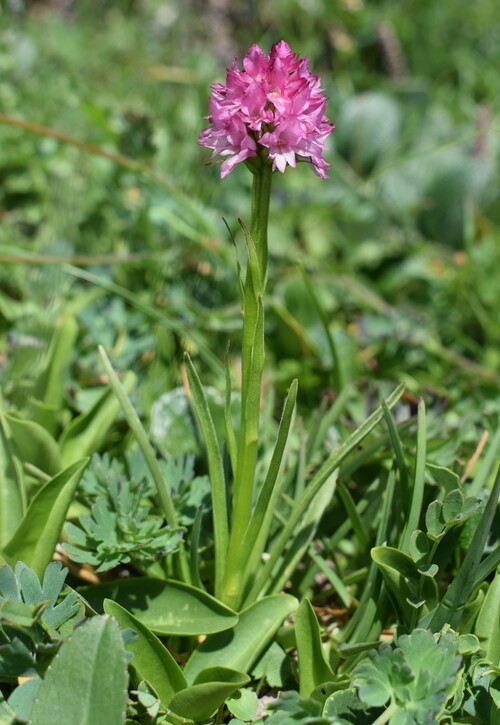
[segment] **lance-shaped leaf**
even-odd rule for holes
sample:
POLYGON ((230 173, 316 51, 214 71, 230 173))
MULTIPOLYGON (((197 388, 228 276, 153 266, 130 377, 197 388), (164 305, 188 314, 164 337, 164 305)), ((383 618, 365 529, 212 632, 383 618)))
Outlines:
POLYGON ((221 590, 223 573, 225 566, 229 536, 228 531, 228 522, 225 480, 222 458, 215 428, 206 397, 200 380, 187 352, 184 357, 190 390, 194 401, 196 413, 206 446, 211 487, 213 520, 215 545, 216 583, 215 591, 218 596, 221 590))
POLYGON ((36 493, 26 513, 13 536, 3 549, 2 554, 6 562, 13 567, 19 559, 34 570, 38 577, 42 578, 46 567, 51 560, 56 546, 70 505, 72 501, 81 476, 88 462, 87 458, 75 463, 50 480, 36 493))
POLYGON ((295 631, 297 643, 299 670, 300 694, 304 697, 309 697, 315 688, 334 679, 333 671, 328 663, 323 649, 318 621, 315 613, 308 599, 304 599, 298 608, 295 619, 295 631))
POLYGON ((127 644, 127 649, 133 653, 132 667, 137 673, 139 681, 146 680, 155 690, 163 706, 167 708, 174 694, 188 686, 181 669, 170 653, 153 632, 129 612, 118 604, 110 600, 104 600, 104 611, 115 618, 123 629, 131 628, 138 637, 127 644))
POLYGON ((14 533, 22 518, 24 513, 25 497, 21 470, 14 457, 11 445, 8 439, 4 417, 0 414, 0 547, 6 543, 14 533))
POLYGON ((51 477, 56 475, 63 467, 59 446, 50 433, 37 423, 22 418, 16 413, 5 413, 4 416, 10 430, 12 443, 18 456, 23 463, 29 463, 35 466, 51 477))

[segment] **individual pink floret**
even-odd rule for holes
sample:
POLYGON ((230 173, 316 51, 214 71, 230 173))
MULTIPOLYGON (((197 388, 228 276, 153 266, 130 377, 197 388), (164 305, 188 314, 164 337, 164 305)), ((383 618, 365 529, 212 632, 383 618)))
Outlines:
POLYGON ((318 77, 309 71, 309 59, 294 54, 284 40, 272 46, 269 57, 255 44, 249 50, 243 60, 243 70, 239 70, 236 57, 227 72, 226 84, 213 84, 209 107, 210 114, 207 118, 210 125, 201 132, 198 143, 213 150, 212 157, 221 156, 228 157, 221 165, 221 178, 227 176, 237 164, 255 156, 268 157, 272 162, 272 168, 283 173, 288 165, 294 168, 298 159, 309 162, 317 175, 326 179, 329 165, 323 157, 324 143, 334 127, 325 114, 326 98, 318 77))

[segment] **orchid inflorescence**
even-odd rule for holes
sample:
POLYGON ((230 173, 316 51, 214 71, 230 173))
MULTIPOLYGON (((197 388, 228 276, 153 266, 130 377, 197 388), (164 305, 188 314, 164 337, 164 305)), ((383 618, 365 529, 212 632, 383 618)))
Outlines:
POLYGON ((199 143, 213 150, 212 158, 218 155, 228 157, 221 165, 221 178, 225 177, 240 163, 257 157, 271 160, 273 170, 284 172, 287 164, 294 168, 298 159, 309 162, 318 176, 326 178, 329 165, 322 156, 325 140, 335 127, 325 116, 326 98, 318 77, 309 71, 309 59, 293 53, 285 40, 273 45, 268 57, 256 43, 249 50, 243 60, 243 70, 239 70, 236 57, 227 72, 226 85, 213 83, 210 104, 209 127, 201 131, 199 143))

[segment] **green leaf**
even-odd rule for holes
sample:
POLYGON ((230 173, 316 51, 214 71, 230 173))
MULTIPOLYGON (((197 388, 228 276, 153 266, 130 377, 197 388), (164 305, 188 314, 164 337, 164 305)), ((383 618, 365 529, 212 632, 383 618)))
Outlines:
POLYGON ((464 507, 465 497, 461 490, 458 489, 451 491, 445 496, 443 504, 443 517, 446 524, 459 520, 462 516, 462 512, 464 507))
MULTIPOLYGON (((293 419, 298 387, 298 383, 295 379, 291 384, 284 405, 275 445, 265 480, 259 494, 247 529, 243 537, 240 547, 235 552, 229 551, 225 575, 227 579, 232 577, 238 580, 247 580, 255 575, 261 565, 261 557, 268 538, 269 532, 274 516, 277 500, 281 489, 279 476, 293 419)), ((244 593, 242 584, 240 584, 240 598, 244 593)))
POLYGON ((103 611, 104 600, 109 599, 118 603, 147 627, 157 634, 188 636, 221 632, 235 626, 238 621, 238 615, 223 604, 203 591, 192 586, 171 580, 165 581, 157 579, 137 577, 132 579, 115 581, 82 588, 78 591, 96 611, 103 611))
POLYGON ((78 723, 78 725, 122 725, 125 715, 127 700, 127 666, 125 648, 118 624, 112 618, 96 616, 84 623, 64 642, 47 670, 31 712, 31 721, 33 725, 54 725, 54 723, 78 723))
POLYGON ((59 604, 58 600, 62 593, 68 570, 62 567, 61 562, 51 562, 47 567, 44 574, 42 585, 36 573, 22 562, 17 561, 14 572, 7 564, 0 569, 0 599, 6 599, 2 604, 2 616, 6 616, 8 610, 4 605, 10 601, 11 604, 17 603, 21 606, 30 608, 32 621, 35 613, 37 617, 46 628, 53 639, 58 639, 57 632, 68 623, 75 623, 83 617, 82 607, 77 595, 72 589, 66 592, 59 604))
MULTIPOLYGON (((124 383, 128 380, 131 388, 136 379, 129 376, 121 383, 112 366, 103 347, 99 345, 98 349, 100 358, 108 376, 110 386, 118 404, 121 409, 140 448, 154 480, 167 523, 173 528, 177 528, 177 517, 168 486, 165 481, 154 451, 140 420, 127 394, 127 387, 124 383)), ((189 581, 189 571, 184 549, 181 547, 177 562, 177 573, 183 581, 189 581)))
POLYGON ((16 464, 11 445, 8 439, 4 417, 0 413, 0 549, 12 537, 24 514, 25 504, 24 484, 21 472, 16 464))
POLYGON ((255 664, 251 671, 253 677, 259 679, 264 677, 270 687, 283 688, 286 680, 291 674, 291 669, 288 656, 285 651, 277 642, 273 642, 255 664))
POLYGON ((251 690, 247 689, 242 689, 227 700, 226 705, 231 714, 240 719, 246 721, 250 721, 254 719, 258 709, 258 701, 257 694, 251 690))
POLYGON ((66 315, 62 320, 58 322, 54 330, 47 355, 48 360, 45 369, 36 382, 34 390, 34 397, 56 410, 60 409, 64 395, 64 388, 68 374, 71 360, 71 356, 79 330, 78 324, 73 316, 66 315))
POLYGON ((500 619, 500 569, 498 569, 492 582, 490 583, 475 626, 474 631, 478 638, 481 646, 486 651, 486 657, 498 666, 500 666, 500 629, 499 625, 500 619))
MULTIPOLYGON (((15 725, 20 721, 25 722, 33 722, 30 718, 33 704, 38 695, 39 690, 42 683, 41 678, 35 675, 24 681, 11 693, 8 700, 8 704, 14 709, 16 714, 15 725)), ((0 711, 0 723, 5 724, 1 717, 2 713, 0 711)))
POLYGON ((34 570, 37 576, 41 579, 47 566, 51 560, 56 546, 70 505, 72 501, 81 476, 88 462, 88 458, 75 463, 47 482, 34 496, 26 513, 13 536, 3 549, 2 554, 6 562, 13 566, 20 559, 34 570))
POLYGON ((318 621, 314 611, 308 599, 304 599, 299 606, 295 618, 295 625, 299 670, 300 695, 304 697, 309 697, 314 689, 324 683, 334 679, 333 671, 328 663, 323 649, 318 621))
POLYGON ((216 576, 215 589, 216 595, 220 595, 227 553, 229 537, 225 479, 222 458, 215 428, 201 382, 189 356, 186 352, 184 358, 189 385, 193 398, 197 416, 206 446, 210 479, 211 485, 213 521, 215 544, 215 556, 216 576))
MULTIPOLYGON (((62 461, 64 465, 70 465, 83 456, 88 456, 100 449, 104 443, 106 434, 116 419, 120 409, 120 404, 111 390, 105 389, 97 401, 90 410, 76 418, 64 432, 59 442, 60 444, 62 461)), ((124 373, 121 384, 126 393, 133 389, 137 379, 135 374, 129 371, 124 373)))
POLYGON ((399 616, 404 623, 409 626, 413 620, 412 603, 418 605, 421 601, 425 601, 425 611, 434 606, 437 600, 437 585, 433 578, 426 576, 423 580, 417 565, 410 556, 392 547, 383 546, 372 548, 371 555, 373 560, 381 572, 399 616))
POLYGON ((370 706, 377 707, 384 706, 390 699, 394 722, 413 722, 403 716, 412 717, 414 722, 430 725, 448 697, 448 690, 453 684, 462 659, 457 655, 458 643, 453 633, 444 634, 437 639, 428 631, 421 629, 415 629, 412 634, 399 637, 396 649, 385 643, 366 660, 357 665, 354 671, 352 680, 361 700, 370 706))
POLYGON ((342 723, 348 723, 354 725, 372 725, 376 718, 372 709, 367 710, 366 704, 359 698, 354 687, 349 689, 333 692, 326 700, 323 710, 323 716, 331 718, 337 718, 342 723))
POLYGON ((17 413, 5 413, 4 418, 10 430, 12 443, 22 463, 29 463, 35 466, 50 476, 56 475, 64 467, 58 444, 47 431, 35 422, 22 419, 17 413))
POLYGON ((430 548, 427 536, 420 530, 415 530, 410 538, 409 551, 410 555, 413 560, 418 566, 422 566, 427 560, 430 548))
POLYGON ((209 637, 197 647, 191 656, 184 670, 184 675, 190 684, 194 681, 199 672, 208 667, 215 666, 226 666, 236 670, 245 672, 249 671, 253 664, 271 641, 285 619, 297 606, 297 599, 285 594, 263 598, 240 613, 238 622, 234 628, 209 637))
POLYGON ((434 481, 439 485, 443 486, 447 491, 451 491, 460 487, 460 479, 458 475, 449 469, 426 462, 426 468, 431 474, 434 481))
POLYGON ((412 497, 409 511, 407 515, 405 527, 400 540, 400 549, 405 552, 409 551, 409 544, 411 535, 418 527, 421 515, 424 492, 425 478, 426 436, 426 417, 424 400, 420 399, 418 406, 418 421, 416 457, 412 491, 412 497))
POLYGON ((131 664, 141 680, 146 680, 156 691, 163 706, 167 708, 175 693, 186 687, 187 683, 181 670, 170 653, 157 637, 141 622, 128 611, 115 602, 107 599, 104 602, 104 611, 115 618, 122 629, 132 629, 136 634, 138 638, 128 643, 126 648, 135 655, 131 664))
POLYGON ((250 678, 244 673, 222 666, 214 666, 200 671, 192 685, 174 695, 168 709, 177 715, 197 721, 205 720, 211 717, 217 710, 234 692, 248 683, 250 678))
POLYGON ((443 512, 443 503, 440 501, 434 501, 428 506, 425 517, 427 533, 430 538, 434 540, 437 540, 443 537, 445 533, 445 524, 443 512))

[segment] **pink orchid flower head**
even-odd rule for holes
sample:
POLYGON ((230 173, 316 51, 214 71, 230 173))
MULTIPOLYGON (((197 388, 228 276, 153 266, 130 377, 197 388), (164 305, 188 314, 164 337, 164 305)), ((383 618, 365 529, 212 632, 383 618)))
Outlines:
POLYGON ((221 178, 227 176, 238 164, 254 157, 272 161, 272 169, 283 173, 287 166, 295 167, 297 160, 309 162, 316 174, 322 178, 326 178, 329 165, 323 157, 324 143, 334 127, 325 114, 326 98, 318 77, 310 72, 308 57, 301 58, 292 52, 285 40, 272 46, 269 57, 255 43, 249 50, 243 60, 243 70, 239 69, 236 57, 227 72, 226 84, 213 84, 209 107, 210 114, 207 118, 209 126, 200 133, 198 143, 213 150, 212 158, 219 156, 226 157, 221 166, 221 178))

